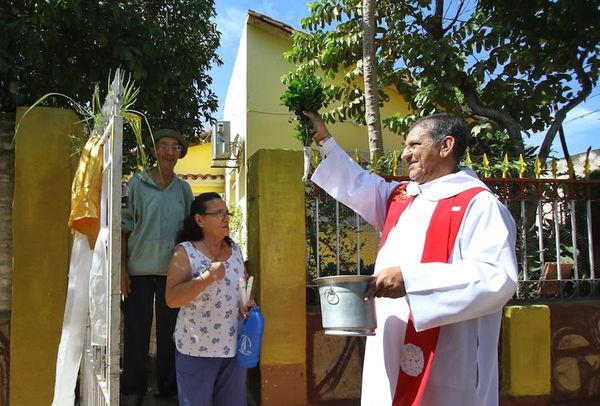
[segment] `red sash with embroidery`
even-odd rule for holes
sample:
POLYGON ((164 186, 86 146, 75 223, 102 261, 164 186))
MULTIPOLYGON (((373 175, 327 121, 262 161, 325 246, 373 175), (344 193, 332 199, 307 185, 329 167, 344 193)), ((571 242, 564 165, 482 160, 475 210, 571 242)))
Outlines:
MULTIPOLYGON (((431 370, 440 329, 439 327, 417 332, 412 321, 412 316, 409 317, 404 343, 402 349, 399 375, 392 406, 417 406, 423 396, 431 370)), ((427 231, 421 263, 436 262, 442 262, 447 263, 454 246, 455 240, 467 207, 472 198, 477 194, 487 189, 476 187, 462 192, 457 195, 439 201, 434 211, 427 231)), ((405 189, 407 184, 402 184, 393 191, 388 201, 388 209, 379 246, 381 248, 390 232, 407 206, 414 200, 414 196, 408 196, 405 189)))

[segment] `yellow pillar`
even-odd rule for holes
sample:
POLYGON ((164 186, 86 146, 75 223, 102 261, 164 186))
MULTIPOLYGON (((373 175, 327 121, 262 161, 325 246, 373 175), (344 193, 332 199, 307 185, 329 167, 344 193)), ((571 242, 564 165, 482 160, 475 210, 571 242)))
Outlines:
MULTIPOLYGON (((15 153, 15 182, 12 226, 13 240, 12 311, 10 346, 10 374, 9 405, 49 405, 53 397, 56 355, 60 338, 66 293, 70 246, 70 234, 67 223, 70 208, 71 164, 71 135, 81 126, 75 124, 79 119, 74 113, 68 110, 49 108, 35 108, 29 112, 21 124, 16 136, 15 153)), ((25 110, 20 108, 17 113, 17 124, 25 110)))
POLYGON ((264 406, 275 405, 306 405, 307 393, 306 368, 306 310, 305 227, 304 185, 302 181, 302 153, 298 151, 270 150, 259 150, 248 161, 248 267, 250 272, 258 276, 259 289, 257 299, 265 318, 265 330, 262 344, 260 364, 260 404, 264 406))
POLYGON ((504 310, 502 333, 502 392, 511 397, 549 396, 551 392, 551 341, 550 308, 545 305, 531 305, 527 306, 507 306, 504 310))

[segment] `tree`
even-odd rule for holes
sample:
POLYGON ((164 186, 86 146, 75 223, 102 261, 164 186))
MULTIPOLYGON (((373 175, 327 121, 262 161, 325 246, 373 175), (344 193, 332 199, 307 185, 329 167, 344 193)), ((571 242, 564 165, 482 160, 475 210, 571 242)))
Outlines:
MULTIPOLYGON (((567 112, 585 99, 597 83, 599 71, 600 10, 594 0, 568 1, 532 0, 522 7, 514 7, 513 3, 488 0, 452 2, 419 0, 378 0, 376 10, 377 34, 375 39, 378 81, 383 101, 387 100, 385 87, 395 87, 407 97, 416 114, 409 117, 396 116, 383 118, 384 125, 398 133, 405 132, 415 118, 439 110, 454 112, 466 118, 479 133, 503 131, 510 136, 511 156, 524 152, 524 136, 547 129, 541 153, 542 160, 548 156, 550 145, 567 112)), ((302 21, 302 27, 309 32, 294 34, 294 48, 287 54, 290 60, 299 64, 299 69, 321 69, 329 79, 337 76, 343 79, 341 85, 334 85, 336 99, 343 104, 328 113, 332 120, 352 119, 363 122, 360 117, 364 112, 362 92, 356 85, 356 78, 362 75, 362 49, 358 46, 362 33, 361 2, 357 0, 322 0, 311 5, 311 15, 302 21)))
MULTIPOLYGON (((211 122, 219 103, 210 86, 213 80, 207 73, 211 65, 222 63, 215 52, 219 44, 220 35, 214 22, 215 10, 213 1, 173 0, 6 0, 0 4, 0 111, 13 111, 16 105, 30 105, 46 93, 55 92, 66 94, 80 104, 90 103, 96 84, 100 83, 100 89, 105 90, 109 73, 119 67, 130 73, 140 91, 134 108, 146 115, 154 129, 162 125, 172 126, 191 136, 202 129, 202 121, 211 122)), ((61 107, 66 101, 57 97, 50 102, 61 107)), ((134 147, 133 140, 126 138, 125 149, 134 147)))
POLYGON ((372 162, 375 157, 381 157, 383 152, 383 144, 381 120, 379 106, 379 98, 376 69, 377 65, 374 40, 375 36, 375 22, 374 13, 376 0, 363 0, 363 56, 364 78, 365 100, 365 120, 367 125, 369 137, 370 157, 372 162))

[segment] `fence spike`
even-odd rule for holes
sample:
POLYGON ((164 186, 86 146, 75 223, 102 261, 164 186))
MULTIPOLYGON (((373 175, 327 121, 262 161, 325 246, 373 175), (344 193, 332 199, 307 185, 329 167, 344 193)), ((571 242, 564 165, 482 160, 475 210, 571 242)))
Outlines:
POLYGON ((489 166, 490 164, 486 153, 484 153, 483 156, 482 163, 483 167, 484 177, 489 177, 490 175, 489 166))
POLYGON ((541 161, 538 154, 537 156, 536 154, 535 165, 535 176, 538 180, 541 176, 541 161))
POLYGON ((509 166, 508 154, 505 153, 502 164, 502 178, 507 178, 509 166))
POLYGON ((393 152, 393 159, 392 170, 392 174, 393 176, 397 176, 398 158, 397 150, 394 149, 393 152))
POLYGON ((557 162, 556 158, 552 158, 551 165, 551 172, 553 179, 557 179, 557 162))
POLYGON ((589 149, 587 155, 586 153, 586 158, 584 162, 584 178, 588 181, 591 173, 591 167, 589 157, 589 149))
POLYGON ((519 178, 523 178, 526 168, 526 163, 522 154, 520 154, 519 159, 519 178))
POLYGON ((358 151, 358 149, 355 149, 354 157, 354 161, 360 164, 360 159, 358 151))
POLYGON ((468 151, 467 149, 465 160, 466 167, 473 169, 472 168, 472 162, 469 149, 468 151))

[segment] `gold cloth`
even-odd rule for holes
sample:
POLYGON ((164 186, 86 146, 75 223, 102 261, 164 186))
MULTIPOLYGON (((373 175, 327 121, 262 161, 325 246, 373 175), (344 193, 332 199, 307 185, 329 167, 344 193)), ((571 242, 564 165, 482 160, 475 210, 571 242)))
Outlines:
POLYGON ((100 206, 102 183, 103 151, 102 145, 99 137, 94 136, 89 138, 83 150, 80 158, 72 185, 71 194, 71 210, 69 218, 69 227, 80 232, 87 237, 90 249, 94 249, 96 241, 100 228, 100 206))

